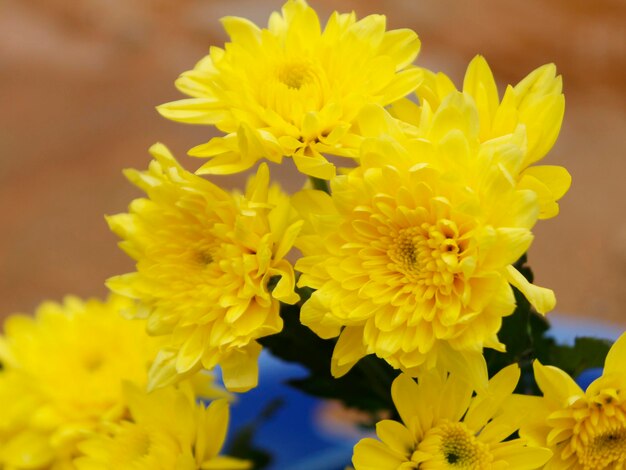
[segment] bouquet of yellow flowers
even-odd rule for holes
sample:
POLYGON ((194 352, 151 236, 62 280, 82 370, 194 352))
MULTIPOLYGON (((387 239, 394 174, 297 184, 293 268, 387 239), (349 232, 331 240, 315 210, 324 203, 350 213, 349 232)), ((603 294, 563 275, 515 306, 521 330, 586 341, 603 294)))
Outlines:
POLYGON ((61 304, 44 302, 33 317, 15 314, 6 321, 0 341, 0 470, 208 469, 221 470, 263 468, 268 456, 248 445, 224 448, 233 393, 244 393, 258 386, 260 351, 305 367, 309 375, 290 383, 299 390, 361 410, 371 431, 355 438, 351 463, 356 470, 429 469, 626 469, 626 336, 614 343, 583 338, 571 346, 558 345, 548 334, 547 315, 557 303, 552 290, 535 285, 526 258, 536 222, 558 216, 559 202, 572 181, 566 168, 541 163, 556 141, 564 114, 562 83, 553 63, 538 68, 500 95, 487 61, 478 55, 469 63, 461 88, 445 75, 414 65, 422 43, 410 29, 389 30, 382 14, 358 19, 354 13, 333 13, 324 25, 305 0, 288 0, 263 29, 241 17, 221 19, 231 42, 215 48, 175 82, 186 98, 159 106, 158 113, 171 120, 214 127, 222 134, 190 149, 190 156, 206 159, 193 173, 184 168, 161 142, 153 145, 148 170, 125 170, 126 178, 146 194, 130 203, 128 212, 106 217, 122 248, 136 263, 136 270, 105 281, 112 294, 105 301, 68 298, 61 304), (288 159, 309 179, 300 191, 288 195, 271 178, 271 168, 288 159), (257 166, 243 192, 223 190, 217 176, 247 171, 257 166), (584 391, 571 377, 604 364, 603 374, 584 391))

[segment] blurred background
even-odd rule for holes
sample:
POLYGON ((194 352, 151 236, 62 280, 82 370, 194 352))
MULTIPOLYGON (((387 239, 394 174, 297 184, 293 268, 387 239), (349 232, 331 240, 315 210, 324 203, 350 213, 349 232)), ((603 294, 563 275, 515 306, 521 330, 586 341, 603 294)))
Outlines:
MULTIPOLYGON (((0 317, 17 311, 30 313, 43 299, 59 299, 68 292, 83 296, 105 296, 104 279, 132 269, 133 264, 116 246, 117 239, 106 227, 103 215, 124 211, 132 198, 139 195, 121 175, 122 167, 145 168, 148 162, 147 148, 156 141, 165 142, 191 171, 201 163, 183 156, 188 148, 210 138, 210 129, 173 123, 156 115, 155 105, 183 97, 172 85, 179 73, 192 67, 213 45, 222 45, 226 38, 217 19, 225 15, 244 16, 264 26, 271 11, 279 9, 283 0, 3 0, 0 4, 0 230, 0 317)), ((562 202, 560 217, 538 224, 529 258, 539 284, 556 290, 559 312, 575 316, 585 316, 626 326, 626 154, 626 3, 622 0, 484 0, 479 2, 444 0, 341 1, 309 0, 325 21, 331 10, 356 11, 359 17, 372 13, 386 13, 390 28, 410 27, 417 31, 423 42, 418 64, 450 74, 460 86, 466 65, 477 52, 486 56, 502 89, 548 61, 556 63, 565 83, 566 115, 560 138, 545 163, 565 165, 573 176, 573 187, 562 202)), ((282 184, 293 191, 302 183, 299 176, 281 167, 282 184)), ((242 178, 220 178, 224 186, 242 185, 242 178)))

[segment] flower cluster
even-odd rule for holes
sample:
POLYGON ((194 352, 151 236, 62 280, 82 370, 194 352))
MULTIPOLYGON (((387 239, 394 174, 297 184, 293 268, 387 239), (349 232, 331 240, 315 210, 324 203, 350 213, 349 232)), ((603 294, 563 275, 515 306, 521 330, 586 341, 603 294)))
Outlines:
POLYGON ((479 55, 471 61, 460 89, 446 75, 413 65, 421 46, 417 34, 409 29, 387 30, 384 16, 333 13, 324 26, 305 0, 288 0, 263 29, 242 18, 228 17, 221 20, 231 40, 222 48, 212 47, 209 54, 175 83, 188 98, 159 106, 160 114, 175 121, 213 126, 223 134, 189 150, 190 156, 210 158, 193 173, 185 169, 162 144, 154 144, 148 170, 126 170, 125 175, 146 195, 131 202, 127 212, 106 217, 110 228, 121 240, 119 245, 136 263, 135 271, 105 281, 113 295, 105 302, 68 299, 64 305, 44 304, 34 318, 11 316, 0 339, 0 401, 14 404, 0 411, 0 469, 247 469, 252 462, 219 455, 228 427, 228 401, 221 399, 201 405, 196 398, 224 396, 207 372, 219 367, 227 390, 244 393, 257 385, 260 346, 295 321, 291 314, 334 349, 326 369, 336 378, 346 375, 366 356, 395 373, 390 394, 398 414, 376 424, 377 438, 363 438, 354 449, 355 470, 442 469, 626 468, 625 338, 619 339, 607 357, 604 375, 584 393, 564 371, 535 362, 535 377, 544 397, 518 396, 521 356, 489 376, 483 350, 507 351, 500 329, 506 318, 528 303, 539 316, 549 313, 557 303, 552 290, 535 285, 519 262, 532 244, 534 224, 559 214, 559 200, 568 190, 572 179, 563 167, 539 164, 557 140, 565 110, 561 79, 552 63, 538 68, 500 95, 487 61, 479 55), (286 156, 312 182, 292 196, 271 181, 268 162, 278 165, 286 156), (239 173, 258 165, 244 192, 226 191, 200 175, 239 173))
MULTIPOLYGON (((122 314, 133 314, 138 308, 132 302, 119 296, 111 296, 105 303, 94 299, 86 301, 73 297, 66 298, 63 304, 46 302, 37 309, 35 316, 13 315, 4 324, 4 335, 0 337, 0 357, 3 367, 0 371, 0 397, 4 404, 0 409, 0 468, 15 470, 38 469, 71 470, 75 468, 74 460, 80 455, 87 439, 98 439, 127 422, 129 410, 137 420, 153 399, 142 395, 130 396, 126 388, 146 389, 148 369, 158 350, 158 341, 145 334, 145 320, 127 320, 122 314)), ((217 458, 223 439, 217 431, 227 426, 226 404, 214 404, 221 411, 220 415, 200 421, 199 427, 211 429, 206 438, 207 451, 197 457, 203 462, 217 458)), ((203 375, 182 384, 191 400, 198 394, 212 399, 225 394, 213 385, 211 376, 203 375)), ((190 451, 192 443, 182 442, 188 448, 162 449, 170 460, 190 451)), ((126 462, 143 461, 144 455, 126 455, 126 462)), ((163 394, 173 395, 182 393, 171 387, 163 389, 163 394)), ((152 445, 152 434, 143 438, 145 449, 152 445)), ((131 468, 122 466, 86 466, 81 468, 131 468)), ((246 468, 240 464, 221 468, 246 468)), ((187 425, 189 436, 195 431, 187 425)), ((134 468, 158 468, 147 466, 134 468)))
POLYGON ((107 433, 97 434, 80 443, 79 448, 83 455, 75 460, 76 470, 98 470, 130 468, 141 470, 168 470, 172 469, 191 470, 210 468, 228 470, 245 470, 251 467, 251 462, 218 455, 226 436, 228 417, 228 402, 224 399, 215 400, 207 408, 202 404, 196 404, 194 392, 188 386, 178 390, 171 387, 161 389, 148 395, 134 386, 128 385, 124 389, 128 404, 130 417, 112 426, 107 433))

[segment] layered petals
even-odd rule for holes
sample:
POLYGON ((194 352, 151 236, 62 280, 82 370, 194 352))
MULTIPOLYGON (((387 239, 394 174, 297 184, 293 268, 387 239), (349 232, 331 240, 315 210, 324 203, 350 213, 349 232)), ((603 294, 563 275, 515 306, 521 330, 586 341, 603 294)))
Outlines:
POLYGON ((271 15, 267 28, 261 29, 246 19, 234 17, 223 18, 222 23, 231 40, 224 48, 212 47, 209 55, 199 62, 194 69, 183 73, 176 83, 179 90, 192 97, 159 106, 158 111, 168 119, 193 124, 213 125, 227 134, 192 149, 189 155, 212 159, 200 168, 199 173, 222 174, 243 171, 262 158, 279 163, 283 156, 292 157, 299 171, 310 176, 327 179, 335 175, 335 166, 324 157, 328 154, 354 158, 358 156, 358 137, 351 129, 354 119, 363 106, 370 103, 385 106, 411 93, 422 80, 422 72, 411 65, 420 50, 420 41, 413 31, 405 29, 387 31, 385 16, 372 14, 358 21, 354 14, 333 13, 323 28, 315 11, 303 0, 288 0, 280 11, 271 15))
POLYGON ((126 171, 128 178, 147 193, 148 198, 132 201, 129 213, 107 217, 111 229, 122 238, 120 245, 137 263, 137 271, 107 280, 108 287, 119 294, 142 301, 146 308, 148 334, 163 338, 164 344, 151 369, 149 385, 151 389, 173 383, 198 371, 221 365, 227 387, 237 391, 244 391, 256 386, 258 374, 256 360, 261 348, 255 339, 282 331, 282 321, 279 315, 280 302, 294 304, 299 298, 295 291, 295 275, 291 264, 284 258, 290 250, 302 226, 288 200, 278 187, 269 185, 269 172, 265 164, 261 165, 255 177, 249 183, 245 194, 230 194, 202 178, 185 171, 164 146, 157 144, 150 149, 155 158, 147 172, 126 171))
POLYGON ((521 419, 520 408, 512 404, 512 392, 518 381, 520 374, 517 364, 504 369, 494 376, 483 391, 477 391, 469 384, 454 374, 444 374, 438 371, 432 371, 421 376, 418 383, 405 374, 398 376, 392 384, 392 398, 403 423, 387 420, 379 422, 375 428, 378 439, 364 438, 355 445, 352 462, 356 470, 443 469, 471 468, 481 470, 507 468, 519 470, 541 468, 550 458, 552 454, 547 448, 532 445, 524 438, 507 439, 518 430, 521 419), (509 425, 504 432, 497 432, 505 423, 509 425))
POLYGON ((67 297, 63 303, 45 302, 37 310, 34 316, 12 315, 5 321, 4 333, 0 338, 0 357, 3 367, 0 371, 0 399, 4 404, 0 410, 0 468, 18 469, 51 468, 66 468, 77 451, 76 446, 86 435, 99 429, 107 422, 114 422, 122 418, 128 407, 122 388, 123 381, 130 381, 141 387, 146 387, 149 365, 158 348, 158 341, 145 335, 145 320, 127 320, 121 314, 136 312, 137 308, 132 301, 118 296, 112 296, 105 302, 94 299, 83 301, 75 297, 67 297))
POLYGON ((193 394, 187 386, 180 389, 172 387, 164 388, 148 394, 128 384, 125 391, 130 407, 129 417, 112 427, 106 432, 97 433, 81 443, 79 447, 82 455, 74 460, 75 468, 79 470, 100 470, 118 468, 130 468, 140 470, 192 470, 210 468, 226 470, 243 470, 251 468, 251 462, 219 455, 225 439, 228 426, 229 414, 227 401, 222 399, 211 402, 208 406, 195 403, 193 394))
POLYGON ((615 343, 607 356, 603 375, 597 379, 584 392, 566 373, 555 367, 543 365, 535 360, 534 367, 536 381, 543 393, 543 397, 525 397, 527 416, 520 429, 520 434, 536 443, 550 448, 554 455, 546 467, 552 469, 617 470, 626 468, 626 400, 623 395, 626 382, 626 374, 624 368, 626 357, 626 335, 622 335, 615 343))
MULTIPOLYGON (((518 154, 510 140, 483 143, 479 141, 475 106, 467 97, 457 94, 446 99, 425 131, 429 138, 411 139, 402 133, 402 126, 380 107, 371 106, 363 110, 359 119, 360 128, 367 136, 361 148, 361 166, 331 180, 331 193, 305 189, 291 199, 305 223, 296 244, 304 255, 295 265, 302 274, 298 283, 316 290, 302 308, 301 321, 324 339, 339 336, 332 362, 332 373, 340 377, 363 356, 374 353, 393 366, 415 376, 439 363, 462 374, 472 373, 484 347, 504 349, 496 337, 503 318, 515 310, 515 300, 511 286, 517 287, 540 313, 548 313, 555 305, 553 291, 530 284, 512 265, 528 250, 533 238, 531 230, 539 215, 539 201, 532 191, 518 188, 498 158, 518 154)), ((484 385, 487 376, 477 377, 484 385)))
POLYGON ((571 183, 571 175, 561 166, 531 166, 545 157, 553 146, 558 136, 564 115, 564 101, 561 77, 557 75, 555 64, 547 64, 533 71, 515 86, 508 86, 501 100, 491 70, 483 56, 477 56, 469 63, 461 90, 457 90, 454 84, 446 75, 422 69, 423 79, 416 91, 420 105, 404 100, 393 105, 393 114, 404 123, 413 126, 404 132, 415 138, 429 137, 427 129, 436 121, 443 119, 449 121, 459 120, 463 113, 462 108, 450 109, 447 102, 460 93, 471 102, 476 114, 474 121, 477 125, 477 138, 484 143, 495 143, 507 140, 518 149, 515 153, 509 151, 495 156, 498 164, 503 165, 511 179, 519 189, 526 189, 534 192, 540 203, 540 219, 555 217, 559 211, 558 201, 567 191, 571 183), (449 109, 442 113, 442 107, 449 109))

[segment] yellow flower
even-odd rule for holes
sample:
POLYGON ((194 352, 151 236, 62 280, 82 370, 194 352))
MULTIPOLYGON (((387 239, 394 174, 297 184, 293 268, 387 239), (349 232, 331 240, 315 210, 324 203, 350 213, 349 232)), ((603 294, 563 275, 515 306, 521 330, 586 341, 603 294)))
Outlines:
POLYGON ((539 209, 535 192, 516 188, 504 165, 492 164, 493 158, 505 152, 514 153, 516 148, 504 141, 499 145, 478 142, 471 112, 464 118, 445 119, 450 115, 444 107, 432 131, 441 138, 397 141, 390 137, 366 140, 362 146, 361 167, 331 181, 332 196, 318 191, 302 191, 292 199, 308 223, 297 243, 304 256, 295 266, 302 274, 298 284, 317 289, 302 307, 301 321, 323 338, 340 336, 333 355, 332 374, 342 376, 363 356, 373 353, 413 376, 441 361, 448 370, 471 372, 482 358, 482 347, 503 349, 497 338, 502 317, 512 313, 515 305, 511 283, 524 294, 541 314, 554 308, 555 300, 553 292, 530 284, 512 265, 528 248, 532 240, 531 228, 537 219, 539 209))
POLYGON ((534 364, 535 377, 544 397, 527 397, 527 405, 531 413, 527 422, 523 423, 520 433, 541 445, 545 445, 553 450, 554 456, 546 467, 547 469, 618 470, 626 468, 626 334, 623 334, 612 347, 606 358, 603 375, 595 381, 584 392, 564 371, 552 366, 544 366, 536 360, 534 364))
POLYGON ((402 374, 392 384, 392 398, 403 423, 387 419, 377 423, 376 430, 379 440, 371 438, 362 439, 354 448, 353 463, 356 470, 393 470, 417 468, 421 470, 468 469, 476 470, 507 469, 519 470, 540 468, 550 457, 551 453, 548 449, 528 446, 526 439, 505 440, 518 430, 521 417, 512 395, 520 374, 518 366, 512 365, 502 370, 490 380, 487 388, 473 396, 474 388, 455 375, 443 376, 437 371, 432 371, 421 376, 417 385, 409 376, 402 374))
POLYGON ((137 199, 130 204, 130 213, 108 217, 110 228, 124 240, 119 244, 137 263, 137 271, 109 279, 106 285, 117 293, 141 300, 148 308, 147 330, 149 334, 164 337, 166 343, 159 353, 150 371, 149 389, 162 386, 194 373, 201 368, 212 369, 217 365, 221 366, 225 385, 229 390, 244 391, 256 386, 258 375, 257 357, 261 348, 255 339, 282 331, 282 321, 279 315, 280 302, 295 303, 300 297, 294 292, 295 280, 292 266, 284 257, 290 249, 301 225, 290 206, 288 197, 276 187, 269 188, 269 173, 266 163, 260 166, 256 176, 249 184, 245 196, 226 192, 202 178, 185 171, 164 146, 157 144, 150 149, 155 159, 146 172, 130 170, 126 174, 131 181, 146 192, 150 199, 137 199))
MULTIPOLYGON (((533 190, 538 195, 540 204, 540 219, 555 217, 559 211, 558 201, 569 189, 572 179, 564 167, 550 165, 530 166, 543 158, 553 146, 559 134, 564 114, 564 100, 561 77, 556 75, 556 68, 553 63, 542 66, 532 72, 515 86, 508 85, 501 101, 493 75, 485 59, 481 56, 476 56, 469 65, 466 72, 462 91, 465 96, 470 98, 477 111, 478 137, 481 142, 494 142, 516 136, 517 144, 522 151, 511 160, 511 155, 502 155, 508 170, 517 183, 518 188, 533 190)), ((452 81, 442 73, 437 74, 422 68, 423 80, 416 91, 421 107, 405 99, 393 105, 393 115, 418 128, 407 131, 415 137, 423 137, 440 114, 436 112, 452 96, 458 93, 452 81)))
POLYGON ((335 175, 335 167, 321 154, 330 154, 351 157, 359 156, 350 129, 353 120, 363 105, 373 103, 384 106, 405 96, 416 88, 421 78, 421 72, 410 65, 419 52, 420 43, 416 33, 406 29, 386 31, 386 21, 383 15, 371 15, 357 21, 354 13, 346 14, 333 13, 322 31, 316 12, 303 0, 288 0, 282 8, 282 15, 276 12, 270 17, 267 29, 261 29, 246 19, 235 17, 222 18, 222 22, 232 41, 223 48, 212 47, 209 54, 190 71, 183 73, 176 83, 180 91, 192 97, 160 106, 158 112, 170 119, 188 123, 214 125, 227 135, 191 149, 190 155, 213 158, 199 169, 198 173, 226 174, 244 171, 262 157, 278 163, 285 156, 292 157, 298 169, 306 175, 327 179, 335 175))
POLYGON ((106 303, 95 300, 82 301, 74 297, 66 297, 64 304, 46 302, 38 308, 34 318, 26 315, 13 315, 6 320, 4 334, 0 339, 0 359, 5 367, 0 374, 0 397, 3 403, 12 403, 8 410, 0 411, 0 434, 10 437, 0 451, 0 462, 4 462, 8 468, 61 468, 75 452, 76 442, 105 421, 120 419, 126 408, 121 381, 128 380, 145 387, 150 362, 156 352, 156 341, 145 335, 145 322, 125 320, 119 311, 132 311, 134 307, 131 301, 113 295, 106 303))
POLYGON ((224 399, 213 401, 208 407, 194 402, 194 395, 188 387, 177 389, 172 386, 146 394, 135 387, 128 385, 126 389, 126 396, 129 404, 130 418, 111 428, 109 433, 101 432, 80 443, 79 448, 83 454, 74 461, 77 470, 99 470, 122 469, 147 470, 192 470, 201 469, 242 470, 251 468, 250 462, 218 455, 225 440, 229 417, 228 403, 224 399))

